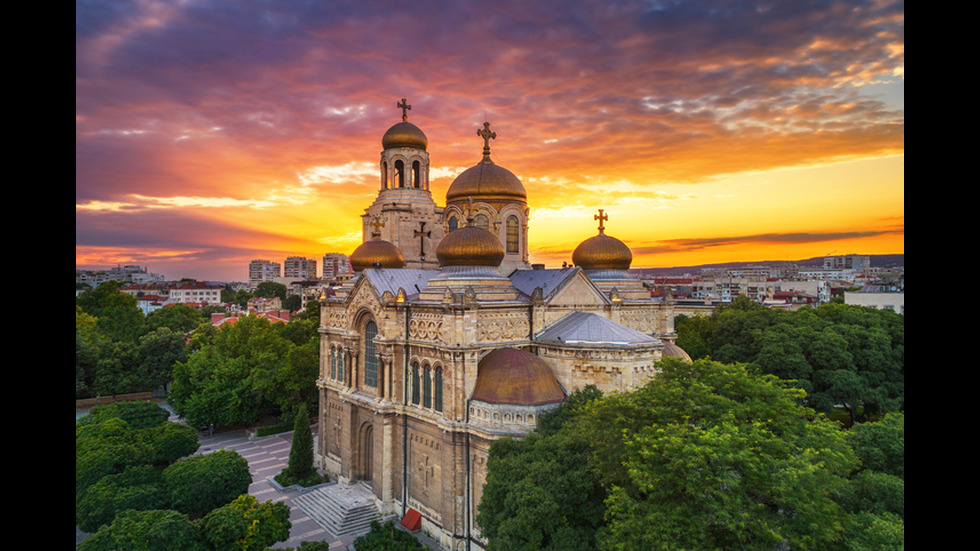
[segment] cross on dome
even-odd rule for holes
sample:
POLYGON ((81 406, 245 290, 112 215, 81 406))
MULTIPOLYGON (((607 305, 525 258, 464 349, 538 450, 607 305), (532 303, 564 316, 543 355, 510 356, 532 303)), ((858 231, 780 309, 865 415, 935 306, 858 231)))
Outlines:
POLYGON ((402 109, 403 113, 402 112, 402 117, 403 121, 407 121, 407 111, 411 109, 411 105, 407 104, 406 98, 402 98, 400 102, 396 103, 397 107, 402 109))
POLYGON ((604 209, 598 209, 598 214, 594 215, 594 219, 599 221, 599 225, 598 229, 600 233, 604 233, 604 227, 603 222, 608 220, 608 215, 604 213, 604 209))
POLYGON ((484 145, 483 154, 485 157, 490 155, 489 139, 496 139, 496 133, 489 130, 490 124, 489 122, 484 122, 482 130, 477 129, 477 135, 482 137, 484 140, 484 145))

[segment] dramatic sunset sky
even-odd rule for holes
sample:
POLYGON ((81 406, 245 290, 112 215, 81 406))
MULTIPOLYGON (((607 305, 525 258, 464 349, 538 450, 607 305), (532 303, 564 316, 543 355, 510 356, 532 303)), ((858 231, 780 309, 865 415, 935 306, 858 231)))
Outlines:
POLYGON ((395 104, 404 96, 412 106, 408 118, 428 135, 433 198, 441 205, 453 177, 480 160, 483 142, 475 133, 488 120, 498 137, 491 143, 494 161, 516 173, 529 192, 531 261, 559 267, 580 241, 596 233, 595 210, 607 211, 606 232, 631 245, 635 267, 662 267, 733 261, 791 260, 831 254, 904 254, 904 3, 888 1, 460 1, 76 1, 76 269, 136 264, 172 279, 246 280, 248 261, 297 255, 320 260, 324 252, 350 253, 361 241, 360 216, 378 193, 381 135, 402 116, 395 104))

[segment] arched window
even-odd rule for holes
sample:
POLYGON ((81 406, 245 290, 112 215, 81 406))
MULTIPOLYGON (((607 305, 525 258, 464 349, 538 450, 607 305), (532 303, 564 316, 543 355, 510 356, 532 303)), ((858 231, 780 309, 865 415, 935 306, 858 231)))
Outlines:
POLYGON ((519 253, 519 222, 516 216, 512 216, 507 217, 506 228, 506 253, 519 253))
POLYGON ((451 232, 459 228, 458 227, 459 222, 456 216, 451 216, 449 220, 449 231, 451 232))
POLYGON ((417 188, 421 188, 420 175, 420 162, 416 160, 413 162, 412 167, 413 180, 412 183, 413 187, 417 188))
POLYGON ((432 405, 431 400, 432 387, 431 372, 427 365, 424 370, 423 391, 423 398, 422 403, 423 407, 429 408, 432 405))
POLYGON ((441 367, 435 369, 434 384, 434 404, 433 406, 436 411, 443 412, 443 371, 441 367))
POLYGON ((487 216, 482 214, 478 214, 474 218, 473 224, 477 227, 489 231, 489 221, 487 216))
POLYGON ((337 380, 343 382, 345 381, 345 358, 342 350, 338 348, 337 351, 337 380))
POLYGON ((404 179, 405 175, 404 170, 404 162, 401 160, 395 160, 395 166, 394 183, 393 187, 402 188, 404 187, 404 179))
POLYGON ((388 168, 387 161, 382 162, 382 189, 388 189, 388 168))
POLYGON ((331 347, 330 350, 330 379, 335 380, 337 379, 337 352, 335 348, 331 347))
POLYGON ((374 339, 377 335, 378 331, 377 325, 372 321, 366 325, 364 333, 365 345, 364 351, 365 357, 364 385, 368 386, 377 387, 378 379, 378 359, 374 339))
POLYGON ((412 363, 412 404, 418 405, 420 401, 420 378, 419 365, 416 363, 412 363))

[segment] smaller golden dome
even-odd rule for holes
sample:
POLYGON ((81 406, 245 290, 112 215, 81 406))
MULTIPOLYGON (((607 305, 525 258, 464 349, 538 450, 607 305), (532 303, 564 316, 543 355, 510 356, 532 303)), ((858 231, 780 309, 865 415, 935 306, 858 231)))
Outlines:
POLYGON ((595 218, 600 221, 599 234, 588 239, 579 244, 574 251, 572 257, 573 264, 587 270, 628 270, 632 262, 632 253, 628 246, 617 238, 606 235, 604 231, 603 221, 608 219, 608 215, 604 215, 601 208, 595 218))
POLYGON ((405 263, 404 257, 400 250, 392 243, 379 239, 373 239, 363 243, 354 250, 349 259, 353 272, 360 272, 367 268, 377 267, 393 269, 403 268, 405 263))
POLYGON ((492 403, 516 405, 542 405, 560 402, 565 399, 565 394, 550 367, 538 356, 521 350, 510 348, 503 348, 492 351, 479 362, 476 384, 471 399, 492 403))
POLYGON ((426 136, 418 127, 408 121, 403 121, 392 126, 384 135, 382 139, 382 145, 385 150, 398 147, 406 147, 426 150, 428 141, 426 136))
POLYGON ((504 249, 498 238, 488 231, 473 225, 468 225, 451 232, 442 239, 437 247, 436 253, 440 266, 488 266, 499 267, 505 255, 504 249))
POLYGON ((575 265, 587 270, 629 270, 632 260, 632 254, 629 248, 619 239, 601 233, 580 243, 573 253, 572 260, 575 265))

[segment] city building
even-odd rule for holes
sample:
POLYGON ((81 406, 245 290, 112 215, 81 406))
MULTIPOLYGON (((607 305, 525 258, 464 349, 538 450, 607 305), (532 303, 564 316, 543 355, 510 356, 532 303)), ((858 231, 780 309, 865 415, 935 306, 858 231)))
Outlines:
POLYGON ((333 252, 324 254, 322 260, 322 279, 329 281, 337 281, 342 279, 351 273, 350 263, 347 255, 340 253, 333 252))
POLYGON ((866 255, 843 255, 829 256, 825 257, 823 267, 829 270, 853 270, 860 273, 869 271, 871 267, 870 262, 870 257, 866 255))
POLYGON ((249 264, 248 271, 249 275, 248 279, 250 287, 254 288, 260 283, 274 280, 281 277, 281 264, 265 260, 252 260, 249 264))
POLYGON ((379 197, 364 211, 364 242, 349 256, 354 275, 350 280, 323 289, 321 297, 321 348, 317 464, 342 482, 368 486, 382 513, 421 518, 420 527, 448 550, 484 544, 474 520, 484 486, 489 445, 498 438, 524 436, 534 429, 540 416, 558 406, 571 392, 593 383, 605 392, 634 388, 655 375, 655 363, 665 356, 687 357, 674 343, 673 306, 670 297, 653 297, 643 283, 628 274, 633 255, 628 246, 604 231, 609 217, 601 209, 594 217, 599 231, 576 247, 569 265, 552 269, 527 265, 527 196, 516 175, 491 161, 490 142, 495 136, 487 122, 477 133, 483 142, 482 160, 458 176, 448 189, 445 207, 435 204, 428 189, 428 142, 422 130, 407 121, 408 104, 401 100, 402 118, 382 138, 379 197))
POLYGON ((185 281, 170 288, 168 298, 168 303, 195 303, 218 304, 221 302, 221 287, 208 284, 203 282, 189 281, 185 281))
POLYGON ((297 279, 313 279, 317 278, 317 260, 295 256, 285 258, 283 265, 283 277, 297 279))
POLYGON ((844 304, 863 306, 879 309, 885 309, 893 311, 900 314, 904 314, 904 290, 891 285, 867 285, 856 291, 848 291, 844 293, 844 304))

